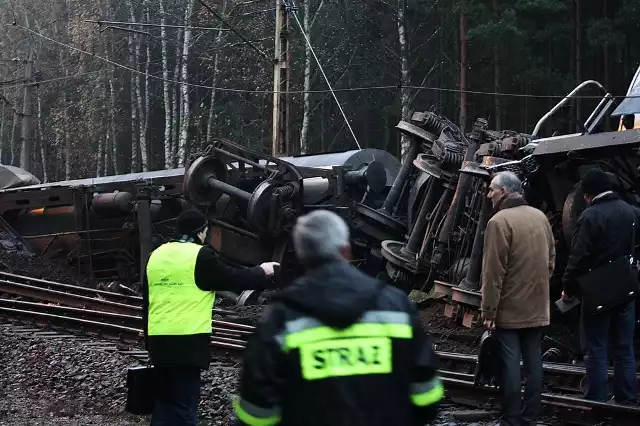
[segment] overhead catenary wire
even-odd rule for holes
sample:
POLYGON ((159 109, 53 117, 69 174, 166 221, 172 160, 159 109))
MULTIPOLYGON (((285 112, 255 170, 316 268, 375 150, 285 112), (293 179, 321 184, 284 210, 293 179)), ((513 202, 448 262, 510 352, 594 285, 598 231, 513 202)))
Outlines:
POLYGON ((232 25, 225 20, 222 16, 211 7, 202 0, 197 1, 219 20, 224 24, 229 27, 229 29, 242 39, 245 43, 267 60, 270 61, 268 55, 249 40, 232 25))
MULTIPOLYGON (((106 69, 100 69, 98 70, 90 71, 71 75, 58 77, 53 78, 44 80, 37 80, 29 84, 33 86, 38 86, 42 84, 53 82, 70 79, 81 77, 88 75, 104 72, 106 69)), ((2 86, 1 89, 23 88, 25 83, 20 83, 22 84, 18 84, 11 86, 2 86)))
POLYGON ((85 22, 98 24, 99 25, 121 25, 136 26, 147 27, 164 28, 187 29, 193 30, 212 31, 229 31, 229 29, 212 27, 187 26, 183 25, 176 25, 147 23, 129 22, 114 21, 92 20, 85 20, 85 22))
MULTIPOLYGON (((16 23, 14 26, 51 42, 101 60, 114 66, 153 79, 179 85, 184 85, 192 87, 196 87, 209 89, 210 90, 215 87, 198 84, 184 82, 176 80, 168 79, 143 72, 101 56, 56 40, 52 38, 16 23)), ((230 89, 220 88, 219 91, 224 91, 244 93, 258 93, 262 92, 267 93, 273 93, 273 91, 269 91, 267 90, 261 91, 242 89, 230 89)), ((66 77, 61 77, 58 79, 63 79, 66 77)))
MULTIPOLYGON (((327 85, 340 111, 351 134, 358 148, 361 149, 359 142, 343 109, 328 78, 325 73, 323 68, 307 35, 296 13, 294 0, 291 0, 291 7, 287 4, 287 0, 281 0, 284 7, 289 9, 293 16, 298 26, 300 31, 306 42, 327 85)), ((304 6, 308 8, 308 5, 304 6)))
MULTIPOLYGON (((77 51, 105 62, 119 68, 157 80, 179 85, 212 90, 213 89, 223 92, 234 92, 238 93, 271 95, 275 93, 290 94, 302 94, 306 93, 317 94, 331 93, 330 89, 277 91, 266 89, 241 89, 212 86, 167 79, 140 71, 95 54, 64 43, 15 23, 14 27, 22 29, 51 42, 72 50, 77 51)), ((396 84, 394 85, 379 85, 339 88, 333 88, 333 92, 371 91, 376 90, 394 90, 405 88, 416 90, 439 92, 462 93, 477 95, 524 98, 549 99, 561 99, 567 97, 566 95, 543 95, 518 93, 463 90, 456 88, 446 88, 426 86, 402 85, 396 84)), ((73 78, 103 71, 97 70, 84 73, 38 81, 31 84, 36 85, 73 78)), ((570 99, 602 99, 602 95, 573 95, 570 99)), ((640 94, 636 95, 612 95, 613 99, 640 98, 640 94)), ((4 87, 6 89, 17 87, 24 87, 23 83, 19 85, 4 87)))

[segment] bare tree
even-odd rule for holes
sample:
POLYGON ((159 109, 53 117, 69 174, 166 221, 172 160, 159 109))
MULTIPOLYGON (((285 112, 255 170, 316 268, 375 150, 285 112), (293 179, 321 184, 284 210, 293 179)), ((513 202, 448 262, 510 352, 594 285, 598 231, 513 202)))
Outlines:
MULTIPOLYGON (((410 85, 407 40, 406 36, 405 19, 406 5, 405 0, 398 0, 397 20, 398 30, 398 36, 400 51, 400 77, 401 87, 400 92, 401 114, 401 120, 409 121, 410 107, 410 90, 406 87, 410 85)), ((403 160, 410 146, 410 139, 403 133, 401 137, 401 157, 403 160)))
POLYGON ((47 156, 46 142, 44 134, 43 126, 42 103, 41 93, 36 86, 37 106, 38 137, 39 139, 41 164, 43 176, 43 183, 47 183, 49 181, 47 156))
POLYGON ((190 117, 189 88, 186 83, 188 80, 188 58, 189 54, 192 30, 189 26, 191 21, 195 0, 187 0, 187 5, 184 16, 184 26, 185 24, 182 54, 181 85, 180 84, 181 93, 182 111, 181 118, 180 135, 178 143, 177 161, 179 166, 184 165, 190 117))
MULTIPOLYGON (((222 41, 223 29, 221 25, 217 32, 216 37, 215 46, 216 52, 214 56, 214 63, 212 83, 211 96, 207 126, 207 143, 210 143, 212 138, 214 118, 215 105, 219 72, 219 63, 221 55, 222 41)), ((228 0, 222 0, 221 15, 225 16, 228 0)))
MULTIPOLYGON (((306 154, 309 150, 309 143, 308 138, 311 109, 310 95, 311 87, 311 71, 312 55, 311 48, 309 44, 305 44, 304 77, 303 114, 303 119, 300 140, 300 150, 301 154, 306 154)), ((311 44, 312 37, 311 32, 315 21, 324 4, 324 0, 321 0, 312 20, 310 18, 311 0, 306 0, 304 8, 303 27, 311 44)))
POLYGON ((167 37, 166 22, 165 0, 158 0, 160 11, 161 33, 162 59, 163 81, 163 88, 164 110, 165 119, 164 132, 164 167, 167 169, 171 168, 173 163, 172 154, 172 104, 170 94, 169 71, 167 37))

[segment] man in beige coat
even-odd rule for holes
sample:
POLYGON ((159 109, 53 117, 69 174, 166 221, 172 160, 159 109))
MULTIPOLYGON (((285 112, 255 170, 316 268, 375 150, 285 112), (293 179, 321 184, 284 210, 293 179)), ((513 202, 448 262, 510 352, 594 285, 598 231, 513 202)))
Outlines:
POLYGON ((500 426, 535 425, 540 415, 542 383, 542 361, 541 350, 542 328, 550 323, 549 279, 553 271, 555 262, 555 243, 550 224, 543 212, 528 205, 522 196, 522 183, 513 172, 500 172, 491 181, 488 194, 495 213, 488 223, 485 234, 482 273, 482 311, 485 327, 492 329, 500 350, 502 364, 500 384, 502 404, 500 426), (524 401, 521 408, 520 387, 521 381, 520 368, 521 354, 526 378, 524 401))

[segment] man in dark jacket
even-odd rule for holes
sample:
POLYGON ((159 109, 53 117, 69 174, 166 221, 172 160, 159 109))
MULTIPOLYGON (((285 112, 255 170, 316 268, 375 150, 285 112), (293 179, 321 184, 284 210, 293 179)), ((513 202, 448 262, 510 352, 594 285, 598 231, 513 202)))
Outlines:
POLYGON ((145 341, 156 375, 157 382, 154 408, 151 422, 151 426, 195 426, 200 392, 200 370, 208 368, 210 360, 210 337, 212 330, 212 314, 216 290, 240 292, 249 289, 264 289, 274 286, 267 276, 273 275, 275 262, 269 262, 253 268, 239 269, 225 265, 211 247, 203 246, 208 230, 208 220, 197 210, 188 210, 178 217, 176 228, 177 239, 162 245, 152 252, 147 264, 145 278, 143 282, 143 314, 145 341))
MULTIPOLYGON (((576 280, 588 271, 632 252, 634 222, 636 233, 634 241, 638 241, 638 228, 640 228, 640 210, 626 203, 615 194, 611 183, 606 173, 597 167, 586 172, 581 182, 581 188, 588 206, 579 217, 573 235, 571 251, 563 277, 563 300, 580 295, 576 280)), ((635 301, 631 301, 614 308, 607 312, 594 316, 585 314, 583 309, 581 323, 583 342, 586 352, 585 360, 588 385, 586 399, 603 402, 608 399, 607 349, 610 336, 614 350, 614 360, 615 376, 614 397, 616 402, 626 404, 635 404, 637 400, 634 351, 635 301)), ((603 288, 617 283, 602 282, 603 288)))
POLYGON ((233 402, 239 425, 339 426, 423 425, 435 417, 436 407, 444 392, 443 386, 436 375, 437 363, 430 338, 421 327, 416 309, 403 292, 364 274, 347 262, 350 257, 349 232, 346 223, 335 213, 319 210, 299 218, 292 235, 298 260, 308 269, 306 274, 274 298, 246 349, 239 397, 233 402))

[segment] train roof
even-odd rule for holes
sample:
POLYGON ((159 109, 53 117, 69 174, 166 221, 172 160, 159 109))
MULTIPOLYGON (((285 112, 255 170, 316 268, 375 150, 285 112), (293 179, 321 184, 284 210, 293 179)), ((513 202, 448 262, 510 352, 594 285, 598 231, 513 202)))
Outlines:
POLYGON ((640 129, 617 132, 609 132, 597 133, 589 135, 566 135, 562 137, 549 138, 540 140, 533 153, 534 157, 538 157, 553 154, 565 154, 571 151, 603 150, 610 153, 612 148, 621 147, 628 147, 640 144, 640 129))
POLYGON ((175 178, 184 176, 185 168, 178 168, 176 169, 162 170, 147 172, 133 173, 92 178, 54 182, 1 189, 0 194, 5 193, 27 191, 35 191, 54 188, 94 188, 105 186, 117 186, 126 183, 134 184, 138 182, 145 182, 149 184, 157 183, 161 184, 161 181, 168 178, 175 178))
MULTIPOLYGON (((31 192, 56 189, 69 190, 79 188, 100 191, 124 190, 138 183, 163 185, 165 180, 175 185, 180 185, 185 172, 185 168, 152 171, 73 180, 44 183, 39 183, 38 179, 22 169, 16 167, 0 165, 0 194, 31 192), (7 180, 11 185, 3 185, 3 172, 2 167, 6 168, 7 180), (30 175, 33 179, 27 179, 30 175)), ((278 158, 299 167, 322 168, 347 165, 357 167, 374 160, 382 162, 387 172, 387 185, 391 184, 400 167, 400 162, 388 152, 378 149, 366 148, 366 149, 288 157, 278 158)), ((260 163, 266 163, 263 159, 260 163)))
POLYGON ((30 185, 35 185, 40 184, 40 180, 32 174, 23 169, 10 165, 0 164, 0 190, 30 185))

